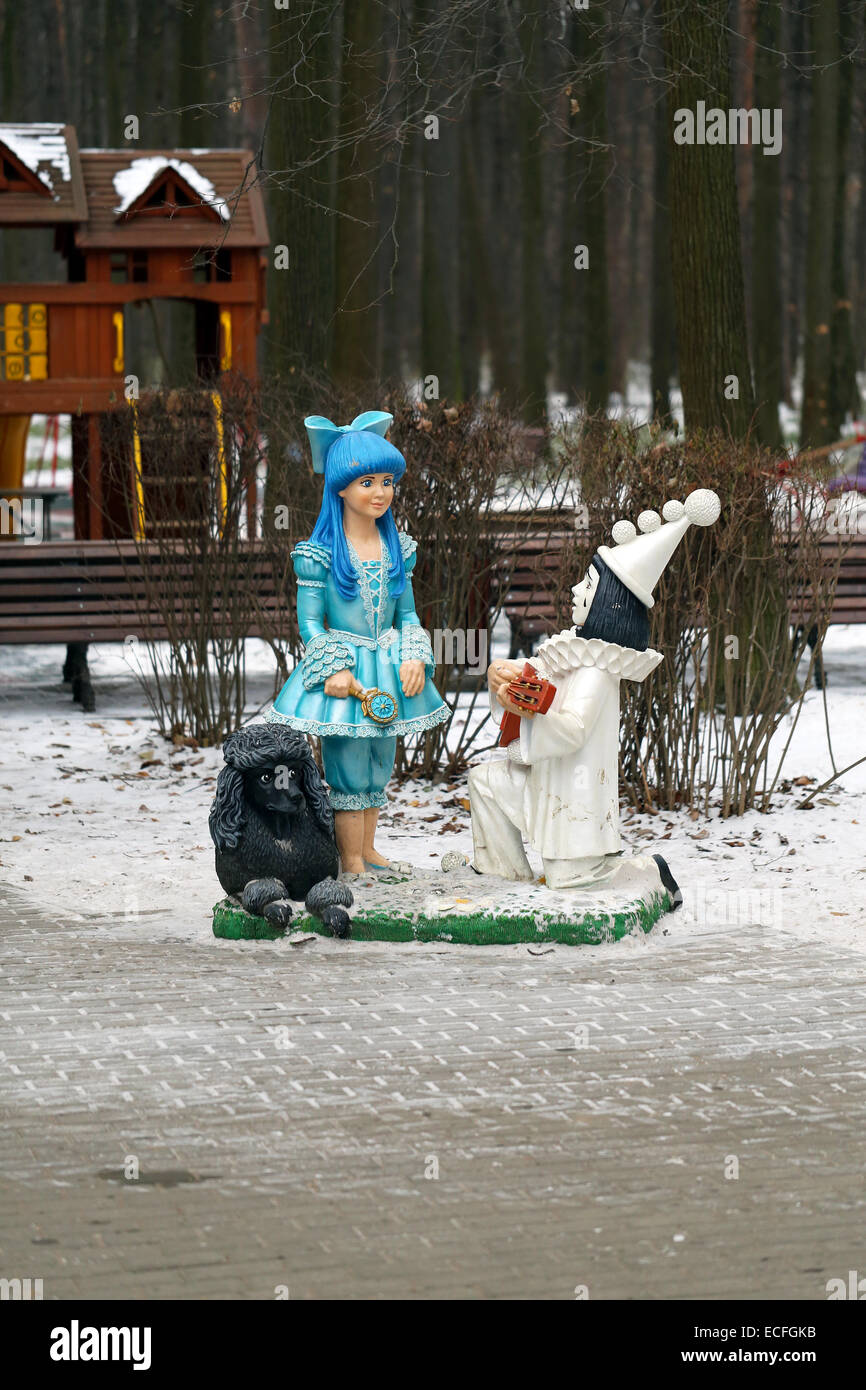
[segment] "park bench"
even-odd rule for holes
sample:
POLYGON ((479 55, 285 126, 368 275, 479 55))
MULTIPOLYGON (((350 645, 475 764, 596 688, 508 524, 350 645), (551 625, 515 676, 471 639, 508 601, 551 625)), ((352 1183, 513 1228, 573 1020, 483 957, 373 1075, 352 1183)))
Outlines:
MULTIPOLYGON (((73 685, 73 697, 88 711, 96 706, 87 661, 88 643, 122 642, 129 636, 166 641, 199 622, 204 616, 195 609, 194 562, 172 560, 164 582, 172 584, 177 621, 170 632, 166 625, 164 599, 154 593, 159 586, 159 552, 152 546, 148 579, 143 575, 136 542, 53 542, 35 545, 9 540, 0 544, 0 644, 64 643, 68 646, 63 678, 73 685)), ((554 602, 567 543, 574 533, 573 514, 541 515, 516 532, 505 515, 491 525, 491 540, 503 555, 493 568, 491 606, 502 608, 511 626, 510 658, 531 654, 535 641, 560 627, 554 602)), ((262 636, 264 627, 288 631, 291 615, 288 610, 290 564, 287 552, 275 565, 273 552, 257 541, 244 543, 242 583, 252 585, 261 618, 246 629, 249 636, 262 636)), ((866 623, 866 536, 850 539, 841 563, 830 623, 866 623)), ((233 594, 215 604, 215 631, 228 626, 233 594)), ((828 535, 824 542, 830 563, 839 542, 836 536, 828 535)), ((815 676, 822 681, 820 653, 815 676)))
MULTIPOLYGON (((560 629, 561 623, 555 605, 556 593, 564 559, 563 551, 569 532, 565 527, 552 528, 546 518, 520 536, 518 551, 516 538, 512 538, 512 551, 508 550, 509 538, 504 532, 500 539, 507 550, 500 564, 497 583, 500 604, 509 621, 511 636, 509 658, 515 660, 521 655, 530 656, 538 639, 560 629)), ((829 564, 834 563, 841 539, 844 547, 829 624, 866 624, 866 536, 842 536, 828 534, 821 543, 829 564)), ((822 679, 819 653, 816 676, 822 679)), ((796 624, 798 615, 791 612, 796 624)), ((575 575, 573 583, 582 576, 575 575)))
POLYGON ((285 612, 289 552, 275 564, 274 553, 259 542, 246 542, 237 559, 242 571, 226 583, 226 594, 217 593, 212 620, 199 609, 195 560, 176 553, 166 559, 157 546, 147 545, 147 575, 142 564, 141 547, 134 541, 54 542, 36 545, 17 541, 0 543, 0 644, 65 643, 68 649, 62 677, 73 686, 73 696, 87 711, 96 708, 87 660, 87 647, 89 643, 122 642, 132 636, 147 640, 170 640, 209 620, 212 632, 230 631, 232 606, 239 585, 252 586, 260 620, 247 627, 247 636, 260 636, 267 624, 272 632, 285 612), (166 588, 172 593, 173 605, 166 607, 166 588))
POLYGON ((560 629, 555 603, 566 548, 575 536, 575 512, 568 508, 538 509, 529 515, 521 515, 518 523, 509 513, 491 514, 488 520, 489 541, 499 554, 492 568, 490 591, 490 608, 505 613, 511 631, 509 659, 514 660, 521 654, 530 656, 536 640, 560 629))

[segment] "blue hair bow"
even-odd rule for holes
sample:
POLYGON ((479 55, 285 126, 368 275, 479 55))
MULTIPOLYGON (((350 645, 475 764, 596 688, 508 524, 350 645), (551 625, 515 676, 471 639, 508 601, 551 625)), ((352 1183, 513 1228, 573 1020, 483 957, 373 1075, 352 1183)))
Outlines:
POLYGON ((384 437, 393 418, 391 414, 379 411, 367 411, 357 416, 350 425, 336 426, 327 418, 319 416, 310 416, 305 418, 304 423, 310 443, 314 473, 324 474, 327 454, 331 446, 341 434, 356 431, 369 431, 384 437))

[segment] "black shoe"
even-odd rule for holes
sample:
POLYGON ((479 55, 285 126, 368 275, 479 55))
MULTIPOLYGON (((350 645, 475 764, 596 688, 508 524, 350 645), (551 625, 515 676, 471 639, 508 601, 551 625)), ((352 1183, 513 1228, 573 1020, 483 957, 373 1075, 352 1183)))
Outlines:
POLYGON ((671 910, 675 911, 683 905, 683 895, 671 872, 666 860, 660 854, 654 854, 652 857, 658 868, 662 883, 668 894, 671 901, 671 910))

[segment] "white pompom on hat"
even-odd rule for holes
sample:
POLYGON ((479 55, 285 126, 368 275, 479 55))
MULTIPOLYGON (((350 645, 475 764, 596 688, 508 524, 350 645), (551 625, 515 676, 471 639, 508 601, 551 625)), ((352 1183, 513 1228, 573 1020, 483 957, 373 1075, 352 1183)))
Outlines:
POLYGON ((684 503, 673 499, 666 502, 661 510, 666 524, 661 524, 658 514, 652 511, 642 512, 637 521, 642 534, 637 535, 633 524, 626 520, 618 521, 611 530, 616 547, 601 546, 597 554, 627 588, 648 608, 654 607, 653 590, 689 525, 710 526, 718 519, 722 507, 716 493, 708 489, 697 489, 688 495, 684 503))
POLYGON ((689 494, 684 505, 685 513, 691 523, 700 526, 709 526, 717 520, 720 514, 720 500, 715 492, 708 489, 698 489, 689 494))
POLYGON ((627 543, 633 540, 637 534, 634 524, 627 520, 620 520, 614 524, 611 534, 615 544, 619 545, 627 543))

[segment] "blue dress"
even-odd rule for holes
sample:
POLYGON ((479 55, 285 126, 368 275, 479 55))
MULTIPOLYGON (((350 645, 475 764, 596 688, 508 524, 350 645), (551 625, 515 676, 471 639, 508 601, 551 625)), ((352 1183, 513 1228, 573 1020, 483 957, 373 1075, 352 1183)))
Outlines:
POLYGON ((432 681, 435 666, 430 641, 415 612, 411 578, 416 558, 416 543, 405 533, 399 534, 406 575, 406 589, 398 596, 391 595, 388 576, 391 560, 383 539, 381 560, 360 561, 350 542, 347 547, 359 586, 355 597, 345 600, 333 580, 330 549, 311 541, 299 543, 291 554, 298 582, 298 623, 306 652, 265 717, 319 737, 332 804, 337 811, 385 806, 384 788, 393 770, 397 736, 421 733, 451 718, 432 681), (326 696, 323 687, 329 676, 349 667, 364 689, 377 688, 394 696, 398 714, 390 725, 379 725, 365 715, 359 699, 326 696), (410 698, 403 696, 399 675, 400 663, 413 658, 425 663, 426 681, 420 693, 410 698))

